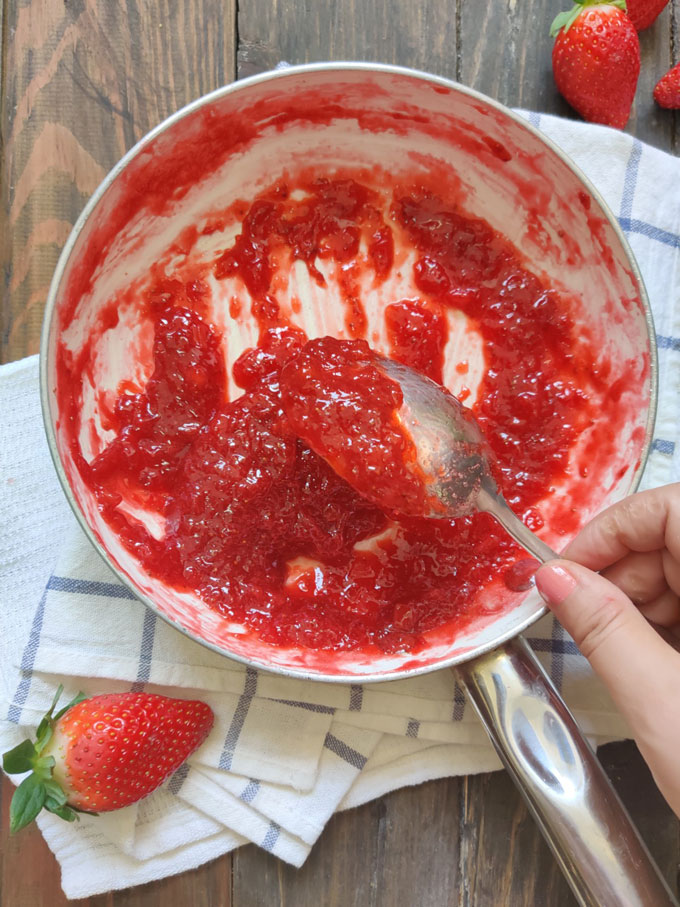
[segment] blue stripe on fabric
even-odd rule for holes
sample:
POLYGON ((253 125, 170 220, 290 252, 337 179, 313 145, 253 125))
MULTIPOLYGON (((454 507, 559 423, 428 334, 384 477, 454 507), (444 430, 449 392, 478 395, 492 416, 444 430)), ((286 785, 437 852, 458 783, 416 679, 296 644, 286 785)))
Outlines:
POLYGON ((230 770, 238 741, 240 735, 257 688, 258 673, 255 669, 247 667, 244 692, 240 697, 229 728, 226 737, 219 763, 219 768, 223 770, 230 770))
POLYGON ((334 707, 294 700, 278 699, 274 699, 273 701, 287 706, 324 714, 334 714, 336 710, 334 707))
POLYGON ((552 649, 551 668, 551 678, 558 691, 561 691, 564 677, 564 653, 559 644, 564 641, 564 631, 561 625, 557 620, 553 620, 553 626, 551 643, 553 643, 552 649))
POLYGON ((452 721, 459 721, 463 718, 466 700, 465 693, 460 685, 456 680, 455 684, 454 695, 454 704, 452 716, 452 721))
POLYGON ((638 139, 634 139, 628 161, 626 167, 620 213, 620 218, 630 220, 632 212, 640 162, 642 153, 642 144, 638 139))
POLYGON ((23 707, 28 697, 35 660, 39 645, 44 617, 48 587, 46 587, 40 600, 33 619, 28 639, 23 653, 20 667, 21 677, 7 714, 7 720, 15 724, 19 724, 23 707))
POLYGON ((553 637, 552 639, 536 638, 528 638, 527 641, 533 650, 539 652, 557 653, 563 655, 581 655, 580 651, 573 640, 553 637))
POLYGON ((260 781, 255 779, 250 779, 250 781, 239 796, 240 800, 248 804, 252 803, 260 789, 260 781))
POLYGON ((140 692, 149 680, 150 676, 156 625, 156 614, 147 608, 145 612, 140 649, 139 664, 136 680, 132 687, 133 692, 140 692))
POLYGON ((529 114, 528 119, 531 125, 535 128, 540 128, 540 122, 541 118, 540 114, 532 110, 529 114))
POLYGON ((168 784, 168 791, 174 795, 178 794, 188 775, 191 767, 186 763, 183 763, 172 775, 168 784))
POLYGON ((661 349, 670 349, 674 351, 680 351, 680 337, 674 337, 661 335, 657 335, 657 346, 661 349))
POLYGON ((324 747, 335 754, 349 764, 360 770, 364 767, 367 761, 367 757, 362 754, 339 738, 329 732, 325 736, 324 747))
POLYGON ((360 711, 362 707, 363 697, 363 689, 361 685, 353 684, 352 683, 350 693, 350 698, 349 711, 360 711))
POLYGON ((675 451, 675 442, 664 439, 654 439, 652 446, 652 450, 664 454, 673 455, 675 451))
POLYGON ((659 228, 654 225, 644 221, 627 217, 619 217, 619 223, 623 231, 627 233, 636 233, 674 248, 680 248, 680 234, 673 233, 659 228))
POLYGON ((125 586, 121 584, 77 579, 53 575, 50 579, 47 586, 48 590, 91 595, 105 597, 132 600, 137 600, 135 595, 125 586))
POLYGON ((277 823, 272 821, 261 846, 265 851, 271 852, 273 849, 278 839, 281 829, 277 823))

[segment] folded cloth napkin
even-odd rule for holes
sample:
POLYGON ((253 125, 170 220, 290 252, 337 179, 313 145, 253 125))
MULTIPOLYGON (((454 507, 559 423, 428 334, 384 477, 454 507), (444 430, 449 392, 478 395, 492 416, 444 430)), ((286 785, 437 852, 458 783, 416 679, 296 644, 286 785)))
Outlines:
MULTIPOLYGON (((158 791, 138 805, 71 825, 46 814, 37 821, 61 865, 63 890, 71 899, 138 884, 192 868, 250 841, 299 867, 334 811, 359 805, 398 787, 438 777, 497 769, 500 764, 451 671, 377 685, 329 685, 274 676, 230 661, 185 638, 143 607, 95 554, 70 513, 56 479, 43 436, 38 397, 37 356, 0 368, 1 438, 0 607, 0 749, 7 750, 34 729, 60 681, 68 694, 143 689, 208 701, 217 716, 215 726, 204 746, 158 791)), ((532 113, 525 115, 579 163, 617 215, 639 261, 651 299, 658 334, 661 391, 658 422, 643 486, 650 487, 680 479, 680 210, 680 161, 617 131, 532 113)), ((528 638, 591 740, 596 744, 628 735, 625 725, 574 644, 549 616, 530 629, 528 638)))

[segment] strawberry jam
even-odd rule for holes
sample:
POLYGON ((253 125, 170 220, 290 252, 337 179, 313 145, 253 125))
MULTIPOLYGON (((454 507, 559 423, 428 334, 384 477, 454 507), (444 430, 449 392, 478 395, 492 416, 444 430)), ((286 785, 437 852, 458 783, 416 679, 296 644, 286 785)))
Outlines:
MULTIPOLYGON (((155 339, 144 390, 121 385, 106 422, 116 437, 88 463, 81 453, 79 395, 95 352, 86 346, 76 358, 64 350, 59 360, 58 389, 62 418, 76 463, 103 516, 148 573, 181 590, 190 590, 227 619, 238 621, 270 643, 333 650, 416 651, 425 645, 424 634, 446 625, 462 628, 490 603, 482 595, 522 553, 485 513, 450 521, 400 517, 397 498, 384 510, 362 497, 315 452, 330 444, 340 456, 344 445, 361 441, 362 427, 398 401, 399 389, 377 383, 366 360, 368 347, 359 343, 350 380, 334 359, 337 340, 317 341, 323 355, 311 363, 302 351, 309 338, 282 303, 279 269, 287 262, 297 262, 320 292, 327 286, 328 265, 333 265, 345 313, 343 337, 373 341, 357 280, 367 273, 376 288, 398 267, 406 267, 420 298, 391 300, 383 309, 383 352, 441 382, 453 311, 462 312, 484 343, 485 369, 472 406, 497 460, 499 481, 511 507, 535 530, 542 527, 541 502, 565 483, 571 446, 598 412, 605 427, 617 404, 597 383, 592 351, 574 329, 563 301, 524 266, 511 244, 487 225, 419 184, 379 192, 349 178, 277 185, 242 208, 240 234, 193 273, 154 276, 138 304, 140 320, 152 326, 155 339), (233 318, 256 321, 258 342, 229 363, 226 353, 230 331, 210 322, 206 278, 241 287, 241 297, 227 304, 233 318), (323 409, 304 412, 304 383, 317 368, 335 371, 337 393, 357 392, 352 419, 339 431, 325 422, 323 409), (123 501, 154 510, 163 529, 152 532, 123 501)), ((412 454, 396 433, 387 446, 361 450, 378 474, 395 477, 412 454)), ((551 508, 551 529, 569 534, 578 524, 567 503, 561 507, 551 508)), ((468 362, 460 362, 456 373, 467 375, 468 362)))
POLYGON ((472 514, 486 472, 494 476, 497 467, 470 411, 444 388, 420 377, 414 369, 406 369, 372 351, 365 341, 324 337, 309 341, 300 353, 284 364, 281 375, 281 394, 284 411, 293 430, 363 496, 385 510, 401 515, 447 519, 472 514), (408 402, 403 396, 407 382, 410 390, 408 402), (428 424, 429 409, 437 416, 428 424), (434 392, 434 399, 422 396, 434 392), (447 420, 455 429, 447 430, 447 420), (427 465, 424 470, 420 456, 427 465))
POLYGON ((284 411, 293 431, 330 464, 337 473, 344 478, 367 499, 392 511, 424 513, 429 510, 426 483, 417 462, 417 451, 408 433, 403 430, 397 415, 403 401, 402 389, 377 366, 377 360, 365 341, 340 340, 324 337, 309 342, 300 353, 285 364, 281 376, 281 392, 284 411))

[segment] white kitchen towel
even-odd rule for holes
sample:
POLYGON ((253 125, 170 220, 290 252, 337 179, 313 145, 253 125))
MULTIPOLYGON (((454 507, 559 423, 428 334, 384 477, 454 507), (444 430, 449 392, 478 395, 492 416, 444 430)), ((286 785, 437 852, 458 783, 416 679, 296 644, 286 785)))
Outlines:
MULTIPOLYGON (((143 607, 96 556, 71 514, 56 480, 43 436, 39 407, 36 356, 0 368, 0 579, 3 599, 0 611, 0 749, 6 750, 36 726, 60 681, 68 693, 140 688, 208 701, 216 714, 216 724, 205 745, 157 792, 137 806, 70 825, 46 814, 38 823, 62 867, 62 885, 68 897, 84 897, 185 871, 251 840, 293 865, 301 865, 334 810, 353 807, 401 786, 443 776, 499 768, 498 760, 450 671, 381 685, 328 685, 277 677, 233 663, 184 637, 143 607)), ((617 215, 638 259, 651 300, 658 338, 661 394, 654 444, 642 484, 648 488, 680 479, 680 161, 617 131, 531 113, 528 119, 558 143, 585 171, 617 215)), ((626 727, 574 644, 549 616, 530 629, 528 639, 595 744, 626 736, 626 727)))

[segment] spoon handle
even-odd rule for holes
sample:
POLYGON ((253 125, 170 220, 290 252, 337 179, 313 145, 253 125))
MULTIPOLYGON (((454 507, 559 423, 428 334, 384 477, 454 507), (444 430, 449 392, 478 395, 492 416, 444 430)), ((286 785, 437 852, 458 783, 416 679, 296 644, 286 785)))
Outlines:
POLYGON ((512 538, 530 554, 542 563, 559 558, 558 554, 532 532, 516 515, 511 509, 501 494, 492 486, 491 482, 483 482, 476 501, 477 508, 492 515, 499 522, 512 538))

